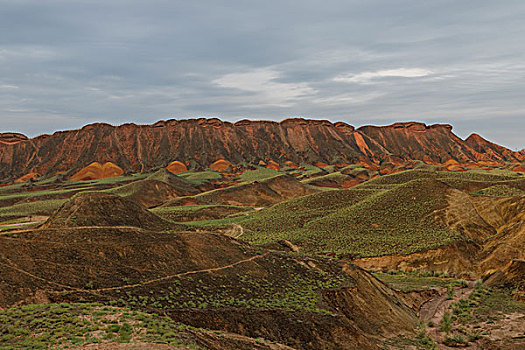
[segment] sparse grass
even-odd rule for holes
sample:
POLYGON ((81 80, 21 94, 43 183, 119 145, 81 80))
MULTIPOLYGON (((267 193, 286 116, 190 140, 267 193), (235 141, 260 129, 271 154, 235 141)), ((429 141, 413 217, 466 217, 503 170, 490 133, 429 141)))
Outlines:
POLYGON ((354 283, 350 277, 318 261, 317 263, 324 272, 311 269, 306 269, 296 261, 294 257, 283 254, 263 257, 257 261, 268 271, 280 271, 280 274, 271 273, 267 276, 254 275, 243 273, 239 270, 229 270, 227 275, 213 275, 209 274, 171 279, 168 285, 159 286, 154 289, 122 293, 122 298, 127 305, 171 310, 178 309, 239 308, 245 308, 280 309, 288 311, 305 311, 317 313, 331 313, 318 305, 320 293, 323 290, 345 286, 350 286, 354 283))
POLYGON ((525 303, 514 300, 508 291, 500 289, 494 289, 479 284, 469 297, 469 303, 462 305, 454 305, 452 308, 456 307, 465 309, 466 304, 471 312, 472 318, 466 318, 464 322, 470 322, 473 320, 477 322, 498 319, 502 314, 506 314, 516 312, 525 314, 525 303))
POLYGON ((432 179, 418 179, 387 189, 368 188, 361 185, 345 191, 329 191, 306 197, 306 200, 315 198, 310 207, 301 208, 301 199, 282 203, 254 214, 252 219, 241 225, 247 229, 243 238, 254 244, 263 244, 282 239, 286 239, 303 246, 308 252, 330 252, 365 257, 398 253, 407 254, 438 247, 459 238, 457 235, 433 217, 434 213, 446 206, 445 192, 448 187, 432 179))
POLYGON ((239 180, 243 182, 247 182, 249 183, 255 181, 260 181, 274 177, 283 174, 283 172, 277 170, 265 168, 266 167, 259 167, 255 170, 251 170, 244 172, 239 176, 239 180))
POLYGON ((192 184, 199 185, 214 180, 219 180, 223 177, 219 172, 211 170, 204 171, 198 172, 191 170, 177 175, 192 184))
MULTIPOLYGON (((204 216, 215 216, 220 219, 220 214, 225 213, 232 212, 234 213, 247 211, 253 209, 250 207, 244 207, 229 205, 190 205, 186 206, 177 206, 159 207, 151 209, 152 212, 166 219, 176 222, 181 222, 193 221, 197 218, 204 216)), ((223 218, 230 216, 228 213, 223 218)))
POLYGON ((440 322, 440 331, 447 333, 443 342, 445 345, 455 347, 462 346, 480 339, 486 334, 486 328, 502 319, 507 315, 513 313, 517 313, 521 314, 525 313, 525 303, 513 300, 508 290, 490 288, 478 282, 472 292, 467 298, 463 298, 451 304, 446 312, 440 322))
POLYGON ((162 343, 187 347, 197 349, 195 345, 183 340, 179 335, 187 326, 176 323, 170 319, 138 311, 94 304, 62 304, 30 305, 0 310, 0 349, 62 349, 70 347, 96 343, 113 342, 127 343, 132 342, 145 342, 162 343))
POLYGON ((21 199, 19 200, 37 197, 53 196, 64 195, 74 192, 78 192, 78 188, 73 188, 71 189, 63 189, 51 190, 33 191, 29 191, 6 194, 0 196, 0 200, 21 199))
POLYGON ((68 200, 66 199, 52 199, 48 200, 45 200, 26 203, 16 204, 11 206, 5 207, 0 208, 0 217, 21 217, 39 215, 50 215, 64 203, 68 200))
POLYGON ((322 169, 313 165, 309 164, 301 164, 300 167, 305 169, 298 169, 297 171, 301 173, 304 176, 312 176, 325 173, 326 172, 322 169))
POLYGON ((463 280, 441 275, 437 273, 422 271, 416 271, 408 273, 396 271, 389 272, 391 273, 377 272, 373 272, 373 275, 382 281, 394 288, 403 291, 408 291, 426 289, 433 287, 446 287, 450 286, 455 287, 460 286, 464 286, 463 280))
POLYGON ((241 222, 247 219, 249 217, 242 216, 239 216, 235 217, 229 217, 218 219, 207 220, 191 221, 182 223, 189 226, 208 227, 211 229, 214 227, 219 226, 232 225, 230 224, 241 222))
POLYGON ((521 196, 525 195, 525 191, 506 185, 496 185, 481 189, 483 190, 474 191, 472 194, 478 195, 498 197, 521 196))
POLYGON ((306 184, 315 183, 316 181, 325 180, 331 180, 339 183, 345 180, 350 180, 351 178, 350 176, 342 174, 342 173, 338 171, 336 172, 330 173, 328 174, 310 178, 300 181, 306 184))

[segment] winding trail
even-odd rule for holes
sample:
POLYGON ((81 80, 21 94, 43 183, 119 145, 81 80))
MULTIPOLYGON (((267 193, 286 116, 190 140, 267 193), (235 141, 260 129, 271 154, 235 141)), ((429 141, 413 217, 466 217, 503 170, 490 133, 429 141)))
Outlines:
POLYGON ((201 273, 209 273, 226 269, 234 267, 234 266, 258 259, 266 256, 269 253, 264 253, 266 254, 256 255, 246 259, 241 260, 231 264, 214 268, 203 269, 184 272, 176 274, 166 276, 138 283, 119 286, 114 287, 110 287, 95 289, 83 289, 73 288, 73 290, 77 292, 94 293, 117 290, 134 288, 143 286, 175 278, 183 277, 189 275, 201 273))

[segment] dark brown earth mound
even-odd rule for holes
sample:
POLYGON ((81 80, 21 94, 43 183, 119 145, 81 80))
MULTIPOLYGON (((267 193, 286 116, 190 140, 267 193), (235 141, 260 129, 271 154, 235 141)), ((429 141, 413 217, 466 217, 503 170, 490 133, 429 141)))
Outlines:
POLYGON ((131 200, 112 194, 97 192, 83 192, 74 196, 54 213, 43 226, 43 228, 63 228, 93 226, 132 226, 157 230, 158 229, 165 229, 175 225, 167 222, 147 210, 139 204, 131 200))
MULTIPOLYGON (((203 233, 168 233, 121 226, 117 227, 76 227, 56 229, 46 228, 28 232, 17 238, 0 235, 0 307, 8 307, 22 303, 76 302, 80 300, 125 303, 129 306, 158 312, 190 325, 235 333, 253 338, 261 338, 285 344, 297 349, 379 349, 377 338, 402 334, 415 336, 417 317, 395 292, 364 271, 354 266, 324 258, 308 258, 254 249, 225 236, 203 233)), ((73 207, 74 201, 67 207, 73 207)))
POLYGON ((149 180, 147 179, 134 182, 123 186, 116 190, 115 193, 121 194, 126 198, 146 208, 150 208, 158 206, 169 200, 185 195, 188 193, 180 190, 164 182, 156 180, 149 180))
MULTIPOLYGON (((193 197, 202 203, 224 204, 231 205, 259 207, 269 206, 285 200, 314 193, 318 190, 303 184, 292 176, 288 175, 281 175, 259 182, 256 181, 252 183, 233 186, 208 192, 193 197)), ((177 203, 170 203, 167 206, 173 205, 177 203)))
POLYGON ((396 163, 411 159, 439 163, 452 159, 462 162, 490 161, 495 162, 525 160, 524 152, 515 152, 472 137, 467 143, 453 134, 449 125, 427 125, 420 123, 399 123, 383 127, 366 126, 356 130, 351 126, 341 122, 335 123, 319 120, 287 119, 280 122, 243 120, 233 124, 216 119, 197 119, 160 121, 152 125, 127 124, 116 126, 100 123, 89 125, 79 130, 64 131, 27 140, 20 136, 5 136, 5 140, 15 140, 16 142, 0 142, 0 180, 19 178, 30 170, 46 176, 68 171, 77 172, 91 162, 110 162, 119 166, 125 172, 145 172, 157 167, 165 167, 176 160, 191 168, 201 167, 206 168, 219 159, 235 164, 246 164, 257 165, 261 160, 268 159, 278 160, 278 166, 290 162, 295 164, 318 163, 330 164, 363 162, 376 163, 386 160, 396 163))
POLYGON ((158 179, 164 178, 157 173, 145 179, 133 182, 115 189, 111 192, 118 194, 147 208, 155 207, 175 198, 192 195, 200 192, 189 184, 174 175, 167 175, 164 182, 158 179))

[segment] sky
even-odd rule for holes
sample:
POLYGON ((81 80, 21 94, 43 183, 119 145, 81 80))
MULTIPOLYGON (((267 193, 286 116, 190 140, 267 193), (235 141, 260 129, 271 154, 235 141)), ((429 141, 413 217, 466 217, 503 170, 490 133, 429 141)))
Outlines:
POLYGON ((516 150, 525 148, 525 1, 446 0, 322 0, 239 0, 235 1, 183 0, 63 0, 0 0, 0 131, 18 131, 30 136, 79 127, 93 122, 124 123, 152 123, 159 120, 207 116, 232 121, 247 119, 279 120, 296 116, 346 122, 357 127, 363 125, 386 125, 398 121, 416 121, 451 124, 462 139, 475 132, 490 140, 516 150))

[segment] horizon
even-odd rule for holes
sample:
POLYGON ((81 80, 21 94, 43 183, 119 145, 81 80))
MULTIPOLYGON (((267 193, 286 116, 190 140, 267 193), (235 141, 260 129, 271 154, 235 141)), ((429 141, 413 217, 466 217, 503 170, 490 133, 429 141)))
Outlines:
POLYGON ((135 0, 105 2, 80 0, 74 1, 1 0, 0 21, 3 31, 0 43, 0 130, 33 136, 61 130, 75 129, 94 122, 150 124, 170 116, 215 116, 228 121, 243 119, 270 120, 299 116, 345 122, 354 126, 391 124, 402 121, 419 121, 427 124, 442 123, 453 125, 455 133, 463 139, 474 132, 495 143, 516 151, 524 148, 525 108, 522 101, 525 90, 525 48, 521 43, 525 33, 525 3, 521 1, 496 2, 483 0, 473 3, 447 0, 426 3, 404 0, 393 3, 387 0, 359 1, 330 0, 322 3, 300 0, 258 3, 233 1, 223 4, 205 0, 197 3, 157 0, 146 3, 135 0))

